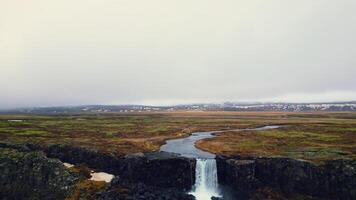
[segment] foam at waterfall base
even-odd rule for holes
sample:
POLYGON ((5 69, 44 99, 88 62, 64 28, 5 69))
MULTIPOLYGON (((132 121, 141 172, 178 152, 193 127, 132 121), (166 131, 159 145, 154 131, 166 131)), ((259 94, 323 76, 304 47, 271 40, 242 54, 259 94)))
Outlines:
POLYGON ((196 166, 195 174, 196 176, 195 184, 192 191, 189 193, 195 196, 197 200, 210 200, 212 196, 217 197, 221 197, 219 190, 217 175, 216 159, 197 159, 196 166))

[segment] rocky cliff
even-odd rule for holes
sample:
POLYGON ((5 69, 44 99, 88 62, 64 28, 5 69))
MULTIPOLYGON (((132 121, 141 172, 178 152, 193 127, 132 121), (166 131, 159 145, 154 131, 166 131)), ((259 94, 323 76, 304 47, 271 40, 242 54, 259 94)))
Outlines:
POLYGON ((160 152, 154 153, 138 154, 128 155, 124 157, 119 157, 115 155, 102 153, 81 148, 77 148, 61 145, 53 145, 44 149, 48 156, 51 157, 58 158, 64 162, 75 164, 85 163, 92 168, 119 176, 121 180, 124 180, 132 182, 140 182, 152 186, 171 188, 176 188, 184 190, 190 190, 195 180, 194 178, 195 172, 195 160, 178 156, 174 154, 160 152))
POLYGON ((128 155, 124 157, 118 157, 115 155, 102 153, 81 148, 72 147, 63 145, 55 145, 44 147, 31 144, 21 144, 17 145, 0 143, 0 171, 1 175, 0 186, 0 197, 6 197, 3 199, 63 199, 66 197, 82 183, 90 183, 82 180, 79 174, 73 174, 66 169, 61 161, 76 164, 80 164, 84 163, 93 169, 114 174, 116 177, 109 186, 96 194, 90 194, 98 197, 94 199, 112 200, 113 199, 180 199, 193 199, 192 195, 187 195, 186 191, 190 190, 194 182, 195 160, 181 157, 174 154, 159 152, 158 153, 138 154, 128 155))
POLYGON ((119 178, 121 177, 116 177, 110 184, 105 191, 101 192, 98 196, 97 200, 195 200, 194 196, 188 194, 180 189, 176 188, 166 188, 151 186, 144 184, 140 183, 128 182, 119 178))
POLYGON ((257 189, 263 187, 270 187, 282 192, 288 196, 297 193, 328 199, 356 199, 356 161, 352 160, 339 160, 331 161, 319 166, 305 161, 295 160, 287 158, 264 158, 218 157, 217 159, 218 177, 221 184, 231 186, 239 194, 246 197, 256 192, 257 189))
POLYGON ((49 159, 41 152, 27 152, 9 148, 0 148, 0 195, 1 199, 58 199, 64 199, 71 191, 79 178, 67 170, 59 160, 55 159, 49 159))
MULTIPOLYGON (((86 163, 90 168, 114 174, 116 178, 105 188, 101 192, 97 192, 97 199, 107 200, 122 199, 193 199, 192 195, 188 195, 184 192, 190 190, 194 182, 195 166, 195 160, 181 157, 173 154, 159 152, 159 153, 138 154, 128 155, 124 157, 92 151, 86 149, 60 145, 54 145, 46 147, 41 147, 29 144, 19 145, 0 144, 0 195, 4 199, 64 199, 70 192, 79 179, 78 175, 73 174, 67 170, 59 160, 47 157, 57 158, 65 162, 76 164, 86 163)), ((356 160, 336 160, 327 162, 321 166, 309 162, 284 158, 238 157, 217 157, 217 161, 218 177, 220 184, 231 187, 240 196, 247 199, 261 188, 271 188, 284 194, 288 197, 296 193, 327 199, 356 199, 356 160)))

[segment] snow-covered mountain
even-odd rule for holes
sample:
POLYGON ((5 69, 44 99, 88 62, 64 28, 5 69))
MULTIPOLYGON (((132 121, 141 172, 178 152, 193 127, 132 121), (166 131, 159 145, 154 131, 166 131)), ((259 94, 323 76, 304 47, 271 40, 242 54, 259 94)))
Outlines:
POLYGON ((337 102, 335 103, 263 103, 245 104, 231 103, 227 103, 223 105, 224 110, 239 111, 292 111, 296 112, 307 111, 356 111, 356 102, 337 102))

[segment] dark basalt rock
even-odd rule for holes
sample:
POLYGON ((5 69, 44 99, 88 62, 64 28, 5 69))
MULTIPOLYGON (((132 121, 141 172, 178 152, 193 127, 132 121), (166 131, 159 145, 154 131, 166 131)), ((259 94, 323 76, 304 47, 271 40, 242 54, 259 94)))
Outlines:
POLYGON ((195 170, 195 159, 191 159, 178 156, 179 155, 164 152, 150 153, 143 154, 143 153, 128 155, 124 157, 118 157, 117 155, 107 154, 82 148, 77 148, 64 145, 53 145, 43 150, 51 157, 58 158, 64 162, 75 164, 85 163, 92 168, 110 173, 132 182, 141 182, 145 184, 159 187, 174 188, 185 190, 190 190, 194 182, 195 170))
POLYGON ((184 192, 191 189, 194 182, 195 170, 195 159, 184 158, 174 154, 162 152, 155 153, 139 154, 134 154, 121 157, 111 154, 107 154, 95 151, 63 145, 53 145, 44 147, 31 144, 8 144, 0 143, 0 149, 9 149, 0 155, 1 162, 0 166, 1 178, 0 196, 6 199, 61 199, 65 198, 79 179, 78 175, 73 175, 66 170, 61 161, 73 164, 79 164, 84 163, 94 169, 114 174, 116 177, 108 189, 98 195, 102 199, 179 199, 186 200, 194 199, 193 195, 188 195, 184 192), (8 152, 16 152, 17 157, 14 159, 13 154, 6 153, 8 152), (129 188, 122 190, 117 190, 117 188, 129 188), (61 160, 51 159, 46 157, 57 158, 61 160), (128 191, 128 194, 122 191, 128 191))
POLYGON ((220 159, 217 159, 217 164, 219 181, 223 182, 224 183, 232 183, 234 188, 238 188, 242 190, 249 190, 254 188, 256 184, 255 171, 255 161, 253 160, 241 160, 229 159, 225 161, 220 159))
POLYGON ((116 169, 120 168, 120 157, 115 155, 103 153, 98 151, 85 149, 80 147, 74 147, 67 145, 51 145, 40 149, 45 152, 48 157, 57 158, 63 162, 67 162, 76 165, 84 163, 94 169, 98 169, 98 170, 113 174, 117 174, 116 169))
POLYGON ((111 183, 109 187, 104 191, 98 194, 98 199, 101 200, 195 200, 195 197, 175 188, 164 188, 146 185, 142 183, 135 183, 123 181, 117 176, 111 183))
POLYGON ((324 170, 323 170, 326 174, 327 179, 323 183, 322 187, 326 193, 330 194, 333 199, 356 199, 356 160, 335 160, 326 162, 326 164, 322 166, 324 170))
POLYGON ((120 178, 127 180, 131 182, 141 182, 150 185, 160 187, 181 189, 182 190, 190 190, 194 182, 195 172, 195 159, 191 159, 177 156, 169 153, 160 152, 158 153, 138 154, 134 155, 130 155, 121 160, 122 164, 120 170, 120 178))
POLYGON ((96 151, 78 147, 74 147, 66 145, 60 145, 40 146, 29 143, 23 144, 12 144, 0 143, 0 147, 6 147, 19 150, 23 152, 42 151, 46 153, 47 157, 52 158, 57 158, 64 162, 78 165, 84 163, 90 167, 90 168, 120 176, 122 180, 125 180, 131 182, 140 182, 147 185, 168 188, 175 188, 186 191, 190 190, 195 180, 195 159, 184 158, 172 153, 160 152, 143 154, 143 153, 128 155, 123 157, 113 154, 108 154, 96 151))
POLYGON ((70 192, 79 179, 76 175, 70 173, 58 159, 49 159, 41 152, 33 152, 19 151, 16 149, 4 148, 0 148, 0 195, 1 199, 45 199, 64 199, 70 192))
POLYGON ((49 155, 47 156, 58 158, 65 162, 76 164, 85 163, 92 168, 110 173, 132 182, 141 182, 148 185, 170 188, 171 187, 177 188, 185 190, 189 190, 194 182, 195 160, 178 156, 174 154, 165 153, 163 152, 142 154, 134 154, 123 157, 119 157, 115 155, 100 153, 102 152, 93 151, 82 148, 78 148, 62 145, 53 145, 43 150, 49 155))
POLYGON ((218 179, 224 185, 230 185, 238 193, 247 196, 254 193, 258 188, 265 187, 269 187, 276 188, 276 190, 281 191, 288 196, 297 193, 330 199, 356 199, 356 160, 340 160, 330 161, 325 164, 320 166, 304 161, 285 158, 243 158, 239 157, 231 158, 217 157, 218 179))

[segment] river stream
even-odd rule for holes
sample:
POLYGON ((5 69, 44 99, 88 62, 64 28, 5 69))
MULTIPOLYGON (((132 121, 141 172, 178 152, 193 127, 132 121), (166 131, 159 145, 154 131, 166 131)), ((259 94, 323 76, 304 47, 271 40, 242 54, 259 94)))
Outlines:
POLYGON ((192 191, 189 193, 195 196, 197 200, 209 200, 213 197, 222 197, 218 182, 217 173, 217 167, 215 158, 215 154, 210 153, 196 148, 195 143, 200 140, 216 137, 215 133, 231 131, 259 131, 279 128, 281 126, 274 125, 270 125, 257 128, 238 129, 232 130, 220 131, 200 132, 192 133, 189 137, 177 139, 168 140, 165 144, 161 146, 160 151, 161 151, 179 154, 182 156, 190 158, 195 158, 197 162, 196 163, 195 175, 196 179, 192 191))

